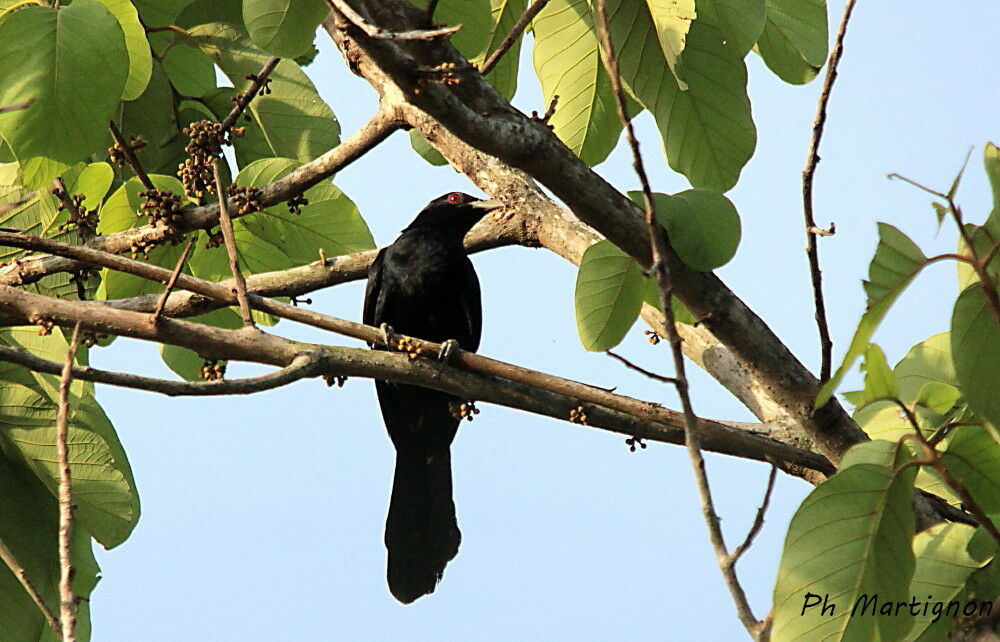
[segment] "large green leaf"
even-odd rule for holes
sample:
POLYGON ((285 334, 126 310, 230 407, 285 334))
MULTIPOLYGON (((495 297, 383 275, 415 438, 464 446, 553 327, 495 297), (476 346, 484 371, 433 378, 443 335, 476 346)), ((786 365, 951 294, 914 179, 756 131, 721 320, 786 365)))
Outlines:
POLYGON ((577 325, 581 341, 585 349, 592 351, 608 350, 618 344, 635 322, 643 301, 645 285, 641 267, 632 259, 609 241, 603 240, 589 247, 582 257, 575 287, 575 304, 577 325))
POLYGON ((660 131, 669 165, 687 177, 693 186, 725 191, 734 186, 743 167, 752 154, 756 143, 756 131, 752 121, 746 89, 747 75, 742 53, 724 37, 720 27, 710 23, 712 14, 701 15, 691 25, 679 63, 679 75, 688 85, 686 92, 680 89, 663 54, 653 19, 645 2, 641 0, 611 0, 607 6, 612 38, 619 59, 623 81, 641 104, 653 113, 660 131))
POLYGON ((864 404, 874 401, 898 397, 898 385, 893 370, 889 368, 884 352, 877 344, 871 343, 865 351, 865 356, 862 367, 865 372, 864 383, 864 404))
POLYGON ((174 88, 181 94, 186 96, 199 97, 216 88, 216 80, 215 67, 212 60, 198 48, 182 43, 177 43, 168 49, 162 60, 163 68, 174 88))
POLYGON ((136 7, 143 21, 150 26, 162 26, 172 24, 177 17, 185 7, 193 2, 193 0, 131 0, 136 7))
POLYGON ((898 456, 895 466, 869 462, 881 458, 881 450, 870 458, 865 454, 874 447, 863 443, 853 458, 863 462, 848 465, 813 490, 797 510, 790 523, 774 592, 772 641, 828 639, 857 640, 898 639, 910 625, 909 619, 871 615, 872 605, 906 600, 915 563, 910 541, 914 528, 914 519, 910 505, 915 467, 901 467, 898 456), (822 609, 827 603, 835 608, 822 613, 822 609), (867 596, 869 602, 857 601, 867 596))
MULTIPOLYGON (((37 478, 9 458, 0 439, 0 518, 0 541, 11 551, 47 604, 58 614, 60 569, 57 544, 58 522, 57 502, 37 478)), ((49 628, 37 606, 5 564, 0 564, 0 638, 6 642, 53 642, 58 639, 49 628)), ((76 640, 84 642, 90 639, 90 596, 98 580, 99 568, 93 554, 90 537, 78 522, 72 533, 71 552, 75 572, 72 582, 73 593, 80 599, 77 614, 76 640)))
POLYGON ((866 309, 859 323, 843 361, 831 379, 822 386, 815 402, 816 408, 825 405, 850 367, 865 349, 883 317, 896 299, 926 264, 926 258, 914 242, 896 228, 885 223, 878 223, 880 240, 869 268, 869 279, 863 283, 867 298, 866 309))
MULTIPOLYGON (((741 223, 735 207, 725 195, 714 191, 702 189, 689 189, 674 195, 654 194, 658 220, 668 232, 671 245, 686 265, 696 270, 707 271, 715 269, 733 259, 741 237, 741 223)), ((630 196, 637 202, 641 203, 641 193, 630 191, 630 196)))
POLYGON ((448 165, 447 160, 428 142, 419 129, 415 128, 410 130, 409 135, 411 145, 415 152, 432 165, 439 166, 448 165))
POLYGON ((923 386, 929 383, 938 383, 950 386, 958 386, 951 357, 950 334, 946 332, 934 336, 912 347, 904 358, 893 368, 899 387, 899 396, 903 401, 908 402, 915 400, 923 386))
MULTIPOLYGON (((946 603, 958 598, 964 591, 967 580, 972 573, 987 563, 974 560, 968 553, 966 548, 976 529, 969 525, 957 523, 941 523, 917 534, 913 540, 913 547, 916 563, 910 590, 913 599, 928 603, 946 603)), ((954 616, 942 616, 941 612, 922 613, 919 609, 917 614, 909 613, 913 623, 905 639, 922 642, 947 639, 947 633, 954 621, 954 616)))
POLYGON ((549 122, 557 136, 587 164, 593 166, 603 161, 614 148, 622 128, 616 109, 610 81, 604 69, 588 0, 553 0, 535 17, 533 30, 535 41, 533 53, 535 69, 543 90, 545 104, 549 104, 554 96, 559 96, 555 111, 549 122))
POLYGON ((128 58, 128 74, 121 98, 126 101, 135 99, 143 93, 150 79, 152 68, 152 58, 149 43, 135 7, 129 0, 95 0, 105 6, 112 14, 118 22, 123 32, 128 58))
POLYGON ((678 60, 685 47, 687 35, 696 16, 694 0, 645 0, 654 24, 661 52, 669 68, 674 74, 682 91, 688 89, 687 85, 677 72, 678 60))
MULTIPOLYGON (((129 463, 113 427, 94 397, 93 383, 74 380, 70 388, 68 446, 77 522, 107 548, 117 546, 129 536, 139 517, 139 501, 129 463)), ((59 470, 57 465, 55 424, 59 397, 57 376, 29 372, 5 363, 0 370, 0 422, 5 428, 0 434, 5 453, 16 459, 41 480, 54 496, 58 495, 59 470)), ((63 361, 68 345, 62 331, 55 327, 49 336, 39 337, 36 327, 17 327, 5 330, 0 336, 0 343, 9 347, 25 349, 48 360, 63 361)))
POLYGON ((795 84, 803 84, 815 78, 825 61, 828 51, 828 32, 826 0, 766 0, 766 23, 757 43, 756 49, 768 67, 784 81, 795 84))
POLYGON ((989 430, 980 426, 960 426, 955 428, 941 457, 942 461, 950 472, 965 488, 980 507, 987 513, 996 514, 1000 513, 1000 444, 989 430))
MULTIPOLYGON (((234 230, 241 266, 248 275, 284 269, 317 261, 321 250, 327 256, 341 255, 374 248, 374 239, 351 200, 330 183, 321 183, 303 193, 310 203, 301 207, 299 214, 292 214, 284 203, 233 220, 234 230)), ((277 180, 297 167, 298 163, 291 159, 272 158, 254 162, 242 170, 235 180, 236 185, 259 187, 277 180)), ((207 249, 200 245, 190 260, 191 271, 200 278, 217 281, 231 276, 225 248, 207 249)))
MULTIPOLYGON (((479 66, 496 49, 511 30, 526 8, 527 0, 490 0, 491 18, 481 51, 478 55, 470 59, 471 63, 479 66)), ((516 91, 521 39, 519 38, 503 56, 486 78, 505 99, 510 100, 516 91)))
POLYGON ((35 101, 29 108, 0 115, 0 134, 19 158, 43 156, 64 162, 75 162, 99 150, 105 140, 107 123, 122 95, 128 75, 129 65, 124 36, 118 22, 105 6, 93 0, 78 0, 71 5, 59 10, 38 6, 30 6, 9 14, 0 24, 0 105, 14 104, 31 99, 35 101))
MULTIPOLYGON (((261 158, 280 157, 292 158, 301 163, 308 162, 335 146, 339 141, 339 125, 331 109, 319 96, 313 84, 297 64, 288 60, 281 60, 270 76, 270 93, 253 99, 248 109, 253 121, 245 137, 236 139, 236 156, 241 167, 261 158)), ((212 23, 193 27, 190 31, 196 42, 213 60, 238 88, 245 88, 250 84, 245 75, 259 73, 268 56, 251 45, 247 36, 232 25, 223 23, 212 23)), ((218 105, 212 108, 218 116, 218 105)))
POLYGON ((177 107, 173 90, 160 62, 154 60, 152 74, 144 93, 134 100, 121 103, 115 114, 115 119, 126 140, 132 136, 140 136, 147 142, 146 146, 136 152, 145 170, 150 173, 176 172, 180 161, 178 158, 187 142, 179 131, 175 113, 177 107))
POLYGON ((1000 426, 1000 398, 997 394, 996 382, 1000 379, 1000 326, 981 285, 977 283, 965 288, 955 303, 951 324, 951 349, 958 383, 965 399, 975 412, 996 426, 1000 426))
POLYGON ((696 4, 697 12, 700 18, 716 26, 720 29, 727 40, 731 41, 738 52, 743 55, 750 51, 762 33, 766 19, 765 0, 697 0, 696 4))
POLYGON ((114 178, 114 172, 110 165, 105 162, 87 164, 74 179, 66 182, 68 194, 75 195, 80 194, 84 196, 82 206, 87 209, 98 209, 111 186, 114 178))
POLYGON ((328 12, 328 8, 324 0, 244 0, 242 4, 243 16, 250 38, 257 47, 275 56, 293 58, 307 52, 312 44, 316 29, 328 12))

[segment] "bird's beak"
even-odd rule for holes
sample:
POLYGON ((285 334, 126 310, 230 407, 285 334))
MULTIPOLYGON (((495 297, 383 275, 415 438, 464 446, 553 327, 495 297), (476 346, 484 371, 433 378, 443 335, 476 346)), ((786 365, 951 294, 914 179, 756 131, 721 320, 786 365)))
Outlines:
POLYGON ((498 209, 503 207, 505 205, 502 201, 495 199, 488 200, 482 200, 473 202, 469 204, 472 207, 482 209, 489 211, 498 209))

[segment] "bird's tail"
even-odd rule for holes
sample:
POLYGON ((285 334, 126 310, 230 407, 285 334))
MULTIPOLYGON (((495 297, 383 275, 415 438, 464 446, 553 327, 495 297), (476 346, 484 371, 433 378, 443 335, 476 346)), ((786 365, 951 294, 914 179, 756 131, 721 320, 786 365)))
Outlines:
POLYGON ((457 524, 452 494, 450 451, 445 449, 430 453, 422 449, 417 452, 407 449, 398 449, 394 477, 385 534, 385 544, 388 551, 387 576, 389 588, 394 597, 405 604, 434 591, 437 583, 442 578, 445 566, 457 553, 461 537, 457 524))

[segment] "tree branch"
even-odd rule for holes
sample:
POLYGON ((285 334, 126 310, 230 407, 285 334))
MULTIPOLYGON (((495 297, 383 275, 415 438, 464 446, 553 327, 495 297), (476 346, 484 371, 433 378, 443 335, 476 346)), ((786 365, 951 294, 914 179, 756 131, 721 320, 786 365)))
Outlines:
POLYGON ((826 313, 822 284, 822 276, 816 239, 817 235, 828 235, 817 227, 813 213, 813 181, 816 167, 820 159, 818 152, 824 129, 827 113, 827 107, 837 75, 837 69, 843 53, 843 44, 849 22, 856 0, 847 0, 833 50, 831 51, 812 129, 812 136, 806 164, 802 174, 803 209, 806 235, 806 249, 814 296, 815 314, 821 345, 821 357, 820 380, 825 382, 831 375, 832 345, 826 313))
POLYGON ((244 326, 255 326, 247 298, 246 283, 239 266, 239 259, 233 227, 228 208, 225 186, 223 184, 219 168, 220 159, 216 159, 212 164, 219 205, 219 222, 226 248, 231 272, 235 286, 234 290, 239 306, 244 326))
POLYGON ((632 153, 633 165, 642 187, 645 216, 652 261, 652 270, 657 282, 661 307, 664 312, 666 329, 676 375, 672 382, 681 400, 685 430, 685 443, 695 479, 703 515, 718 564, 731 595, 740 621, 754 639, 759 639, 763 626, 753 614, 744 590, 735 572, 724 538, 719 517, 715 508, 705 466, 697 417, 690 398, 680 337, 677 331, 672 304, 673 276, 666 262, 669 234, 658 223, 654 200, 631 119, 627 115, 625 96, 607 20, 605 0, 596 0, 595 7, 602 58, 612 84, 618 117, 624 129, 632 153))
POLYGON ((56 421, 56 445, 59 473, 58 497, 59 511, 59 529, 58 533, 60 569, 60 583, 62 636, 63 642, 76 642, 76 599, 72 587, 74 572, 71 547, 74 510, 68 444, 68 397, 74 363, 79 342, 80 323, 76 322, 61 374, 59 389, 59 403, 56 421))
MULTIPOLYGON (((455 367, 429 359, 410 360, 406 355, 381 351, 311 345, 288 340, 251 328, 231 330, 165 318, 153 328, 145 314, 118 310, 93 302, 73 302, 51 298, 0 285, 0 311, 10 320, 32 324, 44 320, 65 327, 80 323, 83 329, 181 346, 213 359, 232 359, 283 366, 289 366, 299 354, 315 354, 322 364, 321 374, 332 376, 357 376, 412 384, 568 421, 569 410, 586 403, 589 425, 648 440, 679 444, 684 440, 680 413, 643 401, 463 351, 454 356, 455 367)), ((717 421, 699 420, 709 450, 764 462, 770 459, 781 462, 783 470, 816 481, 817 475, 806 470, 829 474, 834 467, 823 457, 717 421)), ((425 354, 438 355, 441 345, 414 339, 425 354)), ((376 340, 379 330, 353 323, 363 329, 365 336, 376 340)))
POLYGON ((343 0, 327 0, 327 4, 330 8, 340 12, 350 20, 356 26, 361 29, 371 38, 393 40, 428 40, 451 34, 459 30, 461 25, 431 30, 416 29, 394 32, 380 28, 370 23, 359 13, 343 0))
MULTIPOLYGON (((401 123, 394 107, 383 104, 368 123, 336 147, 314 160, 294 170, 283 178, 260 189, 259 204, 264 208, 287 200, 328 178, 372 149, 401 127, 401 123)), ((27 257, 0 269, 0 284, 21 285, 35 282, 49 274, 78 271, 82 266, 79 262, 60 257, 46 256, 27 257)), ((147 225, 117 233, 93 237, 85 243, 86 247, 115 254, 128 253, 134 245, 147 245, 161 243, 175 235, 168 227, 147 225)), ((182 212, 182 220, 173 225, 176 231, 181 232, 210 228, 218 223, 218 203, 188 208, 182 212)), ((230 206, 236 205, 231 199, 230 206)))
MULTIPOLYGON (((60 640, 62 638, 62 627, 42 595, 28 576, 26 571, 3 541, 0 539, 0 558, 8 567, 22 585, 27 593, 40 610, 49 626, 60 640)), ((57 368, 61 369, 58 363, 57 368)))

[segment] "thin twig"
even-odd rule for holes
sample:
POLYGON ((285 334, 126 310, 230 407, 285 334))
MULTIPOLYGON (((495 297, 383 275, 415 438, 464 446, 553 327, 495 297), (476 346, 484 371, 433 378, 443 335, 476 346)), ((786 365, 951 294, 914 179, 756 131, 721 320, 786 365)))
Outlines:
MULTIPOLYGON (((32 600, 38 607, 49 626, 54 632, 58 638, 62 639, 62 632, 60 624, 53 612, 28 576, 26 571, 3 541, 0 539, 0 558, 7 566, 19 581, 32 600)), ((60 370, 62 365, 56 364, 60 370)))
POLYGON ((75 642, 76 612, 76 598, 72 589, 72 582, 74 571, 71 553, 71 544, 73 525, 73 505, 71 472, 69 462, 68 437, 68 398, 73 366, 79 342, 80 322, 74 328, 62 371, 59 388, 59 404, 56 422, 57 431, 56 440, 57 455, 60 474, 59 483, 59 534, 60 583, 62 635, 63 642, 75 642))
POLYGON ((480 73, 484 76, 489 74, 502 57, 513 45, 522 34, 533 19, 545 6, 549 0, 535 0, 523 13, 509 32, 494 51, 489 56, 484 62, 480 68, 480 73))
POLYGON ((125 139, 120 131, 113 121, 109 121, 108 126, 117 146, 121 149, 124 156, 127 162, 146 190, 152 190, 156 189, 154 185, 147 174, 136 156, 131 146, 125 139))
MULTIPOLYGON (((313 354, 306 354, 296 357, 288 366, 267 374, 250 378, 201 382, 187 382, 167 380, 98 369, 87 366, 73 366, 72 371, 73 378, 81 380, 158 393, 170 396, 207 396, 249 394, 275 389, 305 378, 319 375, 321 363, 313 354)), ((0 361, 18 364, 32 371, 59 375, 63 368, 62 364, 47 360, 21 349, 0 346, 0 361)))
POLYGON ((654 201, 631 120, 627 116, 625 98, 618 65, 612 42, 606 13, 605 0, 596 0, 595 10, 603 60, 612 84, 618 116, 624 128, 632 152, 634 168, 642 186, 646 224, 649 234, 652 264, 657 282, 676 374, 674 383, 681 401, 685 430, 685 440, 698 490, 703 514, 720 569, 733 599, 739 619, 754 639, 759 639, 763 625, 753 614, 744 591, 731 564, 726 563, 729 557, 719 519, 715 509, 702 456, 698 423, 689 395, 680 337, 677 331, 671 302, 672 286, 666 259, 668 248, 666 232, 657 222, 654 201))
POLYGON ((33 98, 27 100, 20 103, 13 104, 0 107, 0 113, 7 113, 21 110, 26 109, 34 103, 35 99, 33 98))
POLYGON ((816 166, 820 160, 819 149, 827 116, 827 109, 833 86, 836 80, 840 60, 843 54, 843 44, 849 22, 856 0, 847 0, 842 18, 829 59, 812 129, 812 136, 807 161, 802 173, 803 210, 805 222, 806 238, 806 249, 811 276, 815 305, 815 316, 821 343, 821 355, 820 382, 828 381, 831 373, 832 355, 832 343, 827 318, 822 283, 822 276, 816 238, 818 229, 813 215, 813 185, 816 166))
POLYGON ((449 27, 429 30, 411 30, 400 32, 394 32, 388 31, 371 24, 344 0, 325 0, 328 6, 344 16, 348 20, 367 34, 371 38, 386 40, 430 40, 452 34, 461 28, 461 24, 449 27))
POLYGON ((190 34, 187 30, 175 25, 165 25, 161 26, 145 27, 144 30, 147 34, 151 33, 167 31, 172 31, 180 34, 184 36, 190 36, 190 34))
POLYGON ((225 119, 220 123, 221 127, 220 136, 224 136, 232 127, 261 89, 266 83, 269 76, 280 61, 280 57, 273 57, 267 61, 261 70, 254 76, 250 85, 246 91, 237 94, 237 99, 235 105, 225 119))
POLYGON ((189 240, 177 262, 174 270, 166 284, 165 288, 150 319, 150 323, 155 325, 160 317, 161 314, 180 273, 182 270, 197 237, 196 235, 192 235, 189 240))
POLYGON ((624 364, 628 368, 636 371, 652 379, 665 383, 672 384, 676 384, 676 378, 663 376, 643 368, 632 362, 626 358, 610 350, 605 353, 624 364))
POLYGON ((235 284, 235 290, 243 320, 245 326, 253 326, 254 323, 247 298, 246 283, 238 264, 238 255, 232 223, 229 215, 226 195, 219 168, 220 159, 216 159, 213 164, 213 170, 216 188, 219 199, 219 222, 226 246, 231 271, 233 275, 235 284))
POLYGON ((752 525, 744 541, 730 554, 726 561, 727 566, 733 566, 749 548, 756 537, 759 533, 764 523, 764 518, 770 502, 776 480, 777 466, 772 464, 763 500, 761 505, 758 509, 752 525))

